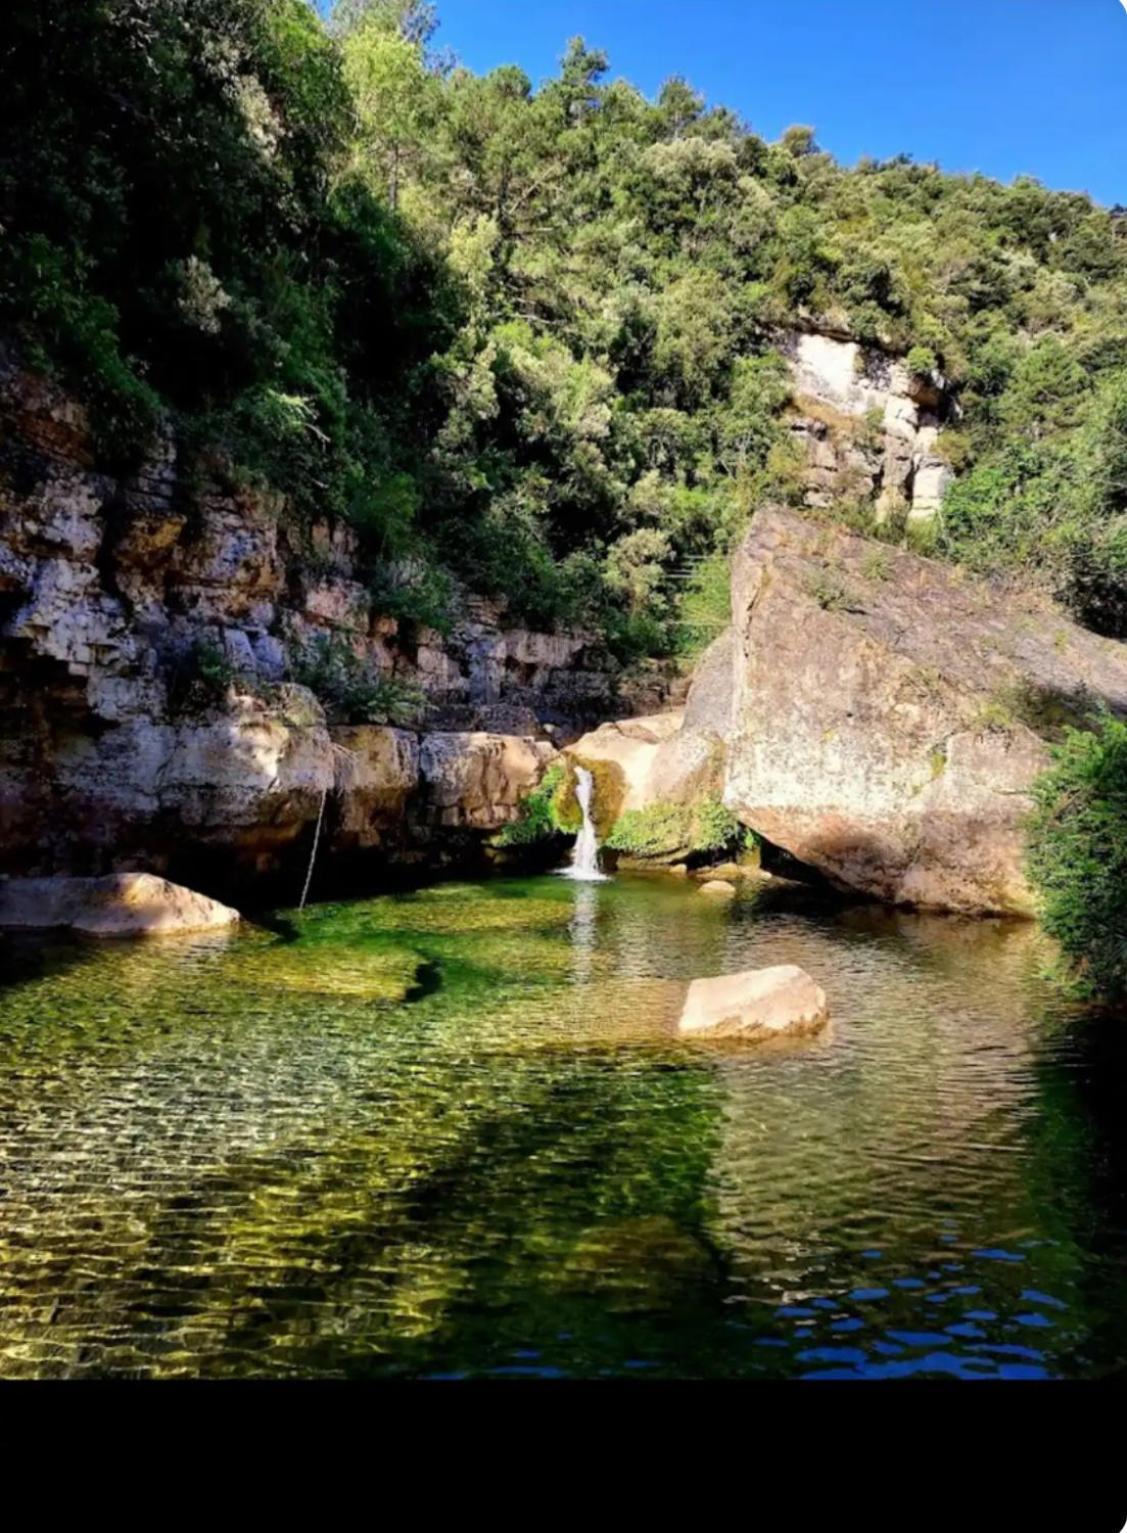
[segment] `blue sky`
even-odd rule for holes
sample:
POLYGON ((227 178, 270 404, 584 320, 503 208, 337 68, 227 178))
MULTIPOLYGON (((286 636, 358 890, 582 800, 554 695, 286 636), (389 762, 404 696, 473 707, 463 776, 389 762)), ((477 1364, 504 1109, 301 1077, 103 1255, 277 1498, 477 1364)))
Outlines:
POLYGON ((1121 0, 437 0, 442 24, 434 44, 452 48, 464 63, 481 72, 503 63, 517 63, 537 82, 553 71, 567 38, 578 33, 610 54, 611 68, 651 94, 669 74, 683 74, 712 101, 732 107, 768 138, 795 121, 813 124, 822 145, 848 164, 864 153, 880 157, 902 152, 951 170, 980 170, 1005 180, 1026 172, 1055 187, 1088 191, 1103 203, 1127 202, 1127 13, 1121 0))

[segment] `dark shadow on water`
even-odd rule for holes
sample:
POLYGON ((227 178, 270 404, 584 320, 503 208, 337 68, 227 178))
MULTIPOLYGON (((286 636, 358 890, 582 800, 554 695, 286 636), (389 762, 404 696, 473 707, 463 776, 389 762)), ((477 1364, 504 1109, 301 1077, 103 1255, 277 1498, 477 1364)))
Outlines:
POLYGON ((437 993, 443 986, 443 976, 441 967, 436 961, 428 959, 418 966, 414 982, 404 994, 403 1001, 407 1004, 419 1002, 437 993))
POLYGON ((87 960, 94 949, 90 941, 56 931, 0 931, 0 991, 61 974, 87 960))
POLYGON ((260 914, 255 918, 253 924, 280 938, 284 943, 292 943, 298 941, 300 937, 300 931, 290 917, 272 913, 260 914))

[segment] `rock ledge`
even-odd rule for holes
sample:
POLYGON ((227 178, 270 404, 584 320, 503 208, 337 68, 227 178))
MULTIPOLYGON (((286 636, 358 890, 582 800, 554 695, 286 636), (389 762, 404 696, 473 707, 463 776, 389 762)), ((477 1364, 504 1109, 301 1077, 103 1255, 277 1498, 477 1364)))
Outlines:
POLYGON ((96 878, 53 878, 11 879, 0 882, 0 927, 41 929, 64 928, 96 937, 125 937, 189 933, 226 928, 240 921, 239 912, 206 896, 153 875, 141 873, 125 873, 96 878))

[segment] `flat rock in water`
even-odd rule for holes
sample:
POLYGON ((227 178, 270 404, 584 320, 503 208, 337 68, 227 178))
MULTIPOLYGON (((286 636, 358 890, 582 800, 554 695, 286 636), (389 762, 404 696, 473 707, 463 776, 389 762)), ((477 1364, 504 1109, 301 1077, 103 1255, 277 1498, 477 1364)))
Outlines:
POLYGON ((691 983, 678 1024, 678 1033, 689 1037, 740 1037, 753 1040, 818 1033, 827 1023, 829 1014, 826 995, 805 970, 793 965, 783 965, 718 977, 697 979, 691 983))
POLYGON ((700 893, 716 897, 734 897, 737 891, 734 885, 726 880, 713 879, 700 885, 700 893))
POLYGON ((227 928, 242 919, 237 911, 208 897, 154 875, 132 872, 93 878, 45 878, 11 879, 0 882, 0 926, 35 929, 65 928, 97 937, 124 937, 186 933, 227 928))

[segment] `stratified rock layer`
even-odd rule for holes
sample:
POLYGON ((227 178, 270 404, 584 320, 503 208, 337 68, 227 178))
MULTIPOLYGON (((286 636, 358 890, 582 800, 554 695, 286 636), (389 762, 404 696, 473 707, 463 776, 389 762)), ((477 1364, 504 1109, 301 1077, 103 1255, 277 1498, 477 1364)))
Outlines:
POLYGON ((354 532, 330 521, 297 526, 282 497, 229 484, 217 464, 185 472, 171 432, 159 438, 146 462, 127 479, 99 472, 86 415, 74 401, 0 351, 0 873, 93 875, 137 865, 224 890, 288 871, 269 891, 271 901, 295 893, 326 793, 321 857, 379 852, 377 861, 441 862, 490 854, 485 840, 519 815, 519 802, 556 752, 551 737, 570 738, 611 709, 613 665, 589 633, 535 633, 507 619, 503 604, 463 593, 449 634, 418 626, 405 633, 374 601, 354 532), (370 673, 420 695, 413 728, 335 724, 315 695, 293 679, 310 647, 329 639, 370 673), (211 681, 199 686, 202 655, 211 681))

